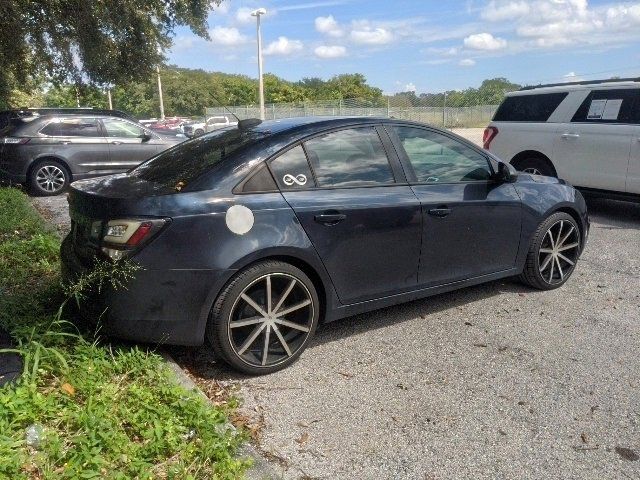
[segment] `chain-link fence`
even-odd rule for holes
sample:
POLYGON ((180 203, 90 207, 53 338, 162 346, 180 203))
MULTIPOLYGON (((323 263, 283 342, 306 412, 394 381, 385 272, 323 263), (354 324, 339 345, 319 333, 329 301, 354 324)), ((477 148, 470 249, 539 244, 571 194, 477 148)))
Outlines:
MULTIPOLYGON (((447 97, 441 94, 440 98, 428 97, 388 97, 377 100, 362 100, 356 99, 317 101, 309 101, 294 103, 273 103, 265 105, 265 119, 272 119, 311 116, 372 116, 391 117, 422 122, 447 128, 462 128, 485 127, 490 121, 497 108, 497 104, 480 104, 474 105, 468 100, 453 99, 460 105, 447 105, 447 97)), ((256 105, 235 106, 206 108, 206 116, 220 115, 231 112, 241 119, 260 117, 260 108, 256 105)))

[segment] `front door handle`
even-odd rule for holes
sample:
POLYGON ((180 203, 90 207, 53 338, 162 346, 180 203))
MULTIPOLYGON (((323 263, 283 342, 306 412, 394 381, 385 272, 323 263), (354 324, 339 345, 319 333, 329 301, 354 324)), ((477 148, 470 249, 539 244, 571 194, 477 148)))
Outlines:
POLYGON ((579 138, 580 136, 579 134, 575 133, 564 133, 560 136, 564 139, 573 138, 579 138))
POLYGON ((340 222, 346 219, 346 215, 338 213, 328 213, 324 214, 314 215, 314 220, 319 223, 327 225, 335 225, 340 222))
POLYGON ((111 144, 115 145, 119 145, 123 143, 124 142, 118 141, 112 141, 111 144))
POLYGON ((58 144, 67 145, 71 144, 71 141, 59 141, 58 144))
POLYGON ((433 216, 442 218, 447 216, 451 213, 451 209, 449 208, 436 208, 428 210, 428 214, 433 216))

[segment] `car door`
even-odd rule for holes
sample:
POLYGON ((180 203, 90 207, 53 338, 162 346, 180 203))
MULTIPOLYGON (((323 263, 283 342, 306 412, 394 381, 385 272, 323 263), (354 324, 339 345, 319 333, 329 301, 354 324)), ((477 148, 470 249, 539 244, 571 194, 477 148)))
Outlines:
POLYGON ((455 137, 427 128, 398 124, 387 127, 403 162, 413 189, 421 203, 423 222, 419 280, 420 286, 435 286, 514 269, 520 241, 522 209, 520 199, 513 185, 494 181, 490 160, 483 152, 455 137))
POLYGON ((570 122, 561 124, 555 141, 553 155, 558 176, 566 179, 576 186, 613 191, 624 192, 629 164, 631 144, 636 128, 631 122, 632 110, 638 96, 640 89, 618 89, 593 90, 589 93, 573 116, 570 122))
POLYGON ((113 171, 125 171, 138 165, 154 155, 161 150, 162 143, 157 135, 147 131, 140 126, 132 122, 118 118, 102 118, 102 122, 109 146, 110 158, 110 166, 113 171))
POLYGON ((106 140, 102 133, 97 119, 90 117, 63 116, 53 119, 42 128, 38 141, 47 146, 43 150, 44 155, 50 154, 64 160, 76 177, 85 174, 98 174, 108 167, 109 159, 109 151, 106 140))
POLYGON ((377 127, 371 125, 337 130, 319 135, 293 147, 270 162, 270 167, 280 186, 283 196, 292 208, 325 265, 342 303, 351 304, 414 289, 417 283, 421 230, 420 205, 415 195, 406 183, 397 159, 389 156, 388 140, 386 150, 377 127))
POLYGON ((626 192, 634 194, 640 195, 640 98, 637 97, 633 108, 633 129, 630 152, 630 158, 627 176, 626 187, 626 192))

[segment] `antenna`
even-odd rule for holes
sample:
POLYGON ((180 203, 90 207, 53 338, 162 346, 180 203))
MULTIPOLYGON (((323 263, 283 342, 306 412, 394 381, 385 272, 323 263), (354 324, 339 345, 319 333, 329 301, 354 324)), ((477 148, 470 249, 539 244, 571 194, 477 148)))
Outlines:
MULTIPOLYGON (((231 112, 228 108, 228 107, 221 102, 219 100, 215 95, 212 95, 212 96, 216 102, 217 102, 223 107, 225 111, 234 117, 239 124, 240 120, 233 112, 231 112)), ((205 115, 206 117, 206 112, 205 115)))

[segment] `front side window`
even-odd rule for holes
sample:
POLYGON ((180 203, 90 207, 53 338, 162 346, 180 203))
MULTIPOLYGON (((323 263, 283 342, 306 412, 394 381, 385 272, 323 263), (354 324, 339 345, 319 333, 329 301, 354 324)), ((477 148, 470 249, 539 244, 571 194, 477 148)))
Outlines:
POLYGON ((637 113, 640 108, 640 89, 619 89, 597 90, 592 91, 583 102, 574 115, 571 122, 602 123, 640 123, 640 114, 637 113))
POLYGON ((492 171, 486 157, 456 140, 436 132, 412 127, 396 126, 394 128, 405 151, 417 178, 418 183, 450 183, 480 181, 488 181, 491 177, 492 171))
POLYGON ((50 136, 73 137, 100 137, 102 136, 99 130, 97 120, 92 118, 63 118, 59 119, 56 119, 46 125, 40 132, 41 133, 50 136))
POLYGON ((306 155, 301 145, 290 149, 273 160, 270 165, 278 184, 282 190, 297 190, 315 187, 314 179, 308 164, 306 155))
POLYGON ((374 185, 394 183, 394 177, 387 157, 375 127, 364 127, 362 128, 353 128, 334 132, 319 136, 305 142, 305 149, 319 187, 341 187, 374 185))
POLYGON ((131 123, 116 119, 103 119, 102 121, 105 128, 107 137, 132 138, 141 138, 146 132, 140 127, 131 123))

